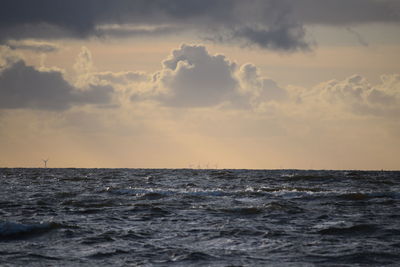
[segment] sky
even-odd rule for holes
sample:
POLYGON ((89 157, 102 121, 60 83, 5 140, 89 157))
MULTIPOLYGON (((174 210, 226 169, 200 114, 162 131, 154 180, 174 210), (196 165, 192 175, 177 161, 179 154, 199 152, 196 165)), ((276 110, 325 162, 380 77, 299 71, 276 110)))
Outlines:
POLYGON ((48 167, 124 168, 181 168, 312 169, 351 169, 400 170, 400 1, 396 0, 186 0, 39 0, 35 1, 3 0, 0 12, 0 167, 43 167, 42 159, 49 159, 48 167))

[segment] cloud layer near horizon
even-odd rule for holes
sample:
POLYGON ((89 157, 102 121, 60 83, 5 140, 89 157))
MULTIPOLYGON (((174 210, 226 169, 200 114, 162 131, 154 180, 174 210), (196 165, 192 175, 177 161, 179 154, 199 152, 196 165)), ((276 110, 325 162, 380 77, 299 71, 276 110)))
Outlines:
MULTIPOLYGON (((222 54, 213 54, 203 45, 182 44, 165 56, 160 69, 151 74, 134 70, 118 71, 97 71, 91 51, 87 48, 82 48, 71 69, 77 75, 71 75, 65 70, 28 65, 22 58, 9 56, 0 61, 0 145, 10 152, 0 155, 10 167, 20 163, 21 153, 26 153, 27 144, 32 147, 29 153, 31 158, 39 157, 43 151, 60 159, 59 166, 130 167, 181 167, 199 159, 206 159, 212 162, 219 162, 221 167, 278 168, 281 164, 285 167, 352 168, 394 168, 398 166, 397 159, 393 158, 400 144, 398 140, 400 107, 400 78, 398 74, 383 75, 380 82, 373 84, 359 74, 343 79, 326 81, 308 88, 293 86, 281 86, 278 81, 264 76, 255 64, 250 63, 238 64, 234 59, 222 54), (118 103, 118 107, 110 109, 97 108, 114 103, 118 103), (63 147, 63 152, 54 151, 54 147, 63 147), (310 167, 310 160, 316 164, 310 167), (37 136, 47 137, 38 140, 37 136)), ((11 54, 17 51, 6 49, 11 54)))
POLYGON ((239 65, 222 54, 211 55, 204 45, 183 45, 172 52, 162 63, 162 69, 152 74, 130 70, 123 72, 104 71, 99 73, 94 70, 91 52, 84 46, 78 56, 74 68, 77 74, 75 83, 64 80, 62 70, 54 69, 39 69, 28 65, 20 58, 5 57, 4 62, 0 69, 0 109, 25 109, 64 110, 74 105, 90 104, 107 105, 111 104, 113 99, 119 98, 119 102, 131 105, 150 101, 169 108, 204 108, 213 107, 255 111, 260 112, 269 112, 271 108, 278 112, 285 112, 291 109, 301 112, 307 109, 335 110, 361 116, 373 116, 391 118, 400 114, 400 75, 382 75, 382 83, 373 85, 360 75, 354 75, 340 81, 334 80, 323 82, 311 88, 302 88, 294 86, 282 87, 274 80, 262 76, 256 65, 249 63, 239 65))
POLYGON ((58 38, 86 38, 92 36, 112 36, 117 37, 144 36, 151 35, 156 36, 174 34, 181 32, 193 32, 205 39, 220 42, 244 45, 254 45, 264 48, 285 51, 306 50, 310 49, 310 43, 306 36, 304 25, 309 24, 336 25, 345 25, 349 26, 358 24, 380 22, 391 22, 398 23, 400 19, 400 4, 394 0, 377 1, 373 0, 340 0, 336 1, 300 0, 250 0, 246 1, 236 0, 207 0, 203 1, 191 0, 137 0, 133 1, 123 0, 96 0, 76 1, 44 0, 34 1, 8 0, 3 2, 0 11, 0 41, 4 42, 11 39, 39 38, 45 39, 58 38))

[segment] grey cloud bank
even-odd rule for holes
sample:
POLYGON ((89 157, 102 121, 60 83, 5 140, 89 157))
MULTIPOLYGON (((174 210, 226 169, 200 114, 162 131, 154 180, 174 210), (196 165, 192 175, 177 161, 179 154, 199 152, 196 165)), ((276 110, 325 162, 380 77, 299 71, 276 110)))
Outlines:
POLYGON ((59 110, 64 110, 69 108, 74 105, 91 104, 110 104, 114 89, 110 86, 92 85, 86 90, 79 90, 67 82, 63 77, 61 72, 57 71, 41 71, 31 66, 27 66, 24 61, 20 60, 8 65, 0 71, 0 109, 26 109, 59 110))
POLYGON ((305 23, 312 24, 337 25, 341 26, 368 23, 396 23, 400 22, 400 2, 396 0, 323 0, 288 0, 294 12, 294 16, 305 23))
POLYGON ((118 96, 130 98, 132 105, 144 101, 154 101, 163 106, 177 108, 192 108, 225 107, 235 109, 244 109, 263 112, 271 107, 278 108, 301 108, 302 104, 313 106, 315 102, 320 106, 341 110, 362 116, 395 117, 400 114, 400 75, 383 75, 381 83, 373 85, 360 75, 355 75, 343 80, 334 80, 322 83, 312 88, 295 90, 290 87, 282 88, 274 80, 262 76, 256 66, 250 63, 239 65, 222 54, 211 55, 204 45, 183 45, 172 52, 162 63, 162 68, 152 75, 147 73, 130 71, 118 72, 94 72, 90 51, 83 46, 74 68, 84 79, 74 85, 65 80, 61 71, 39 69, 28 65, 18 57, 13 57, 11 50, 3 49, 2 54, 12 54, 2 57, 3 63, 0 67, 0 109, 22 109, 65 110, 76 105, 94 104, 106 106, 112 103, 113 98, 118 96))
POLYGON ((82 1, 42 0, 34 1, 12 0, 4 0, 0 12, 0 40, 32 38, 82 38, 107 35, 117 37, 141 35, 155 35, 172 34, 182 31, 188 30, 196 32, 202 37, 216 41, 236 43, 242 45, 255 45, 262 48, 286 51, 309 50, 309 43, 306 39, 305 24, 347 25, 374 22, 400 22, 400 6, 398 1, 392 0, 379 1, 373 0, 346 0, 328 1, 306 0, 248 0, 244 1, 236 0, 205 0, 201 1, 193 0, 137 0, 133 1, 123 0, 86 0, 82 1), (105 25, 115 25, 109 28, 105 25), (142 25, 152 26, 147 28, 142 25))

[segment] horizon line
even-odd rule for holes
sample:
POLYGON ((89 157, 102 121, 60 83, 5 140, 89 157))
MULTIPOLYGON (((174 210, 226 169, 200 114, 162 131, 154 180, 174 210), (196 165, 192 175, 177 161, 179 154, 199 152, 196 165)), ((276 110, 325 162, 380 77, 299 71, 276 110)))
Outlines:
POLYGON ((48 168, 42 167, 14 167, 0 166, 0 169, 136 169, 159 170, 195 170, 199 171, 204 170, 250 170, 260 171, 265 170, 273 171, 275 170, 298 171, 374 171, 379 172, 377 171, 382 171, 386 172, 387 171, 396 172, 400 171, 400 169, 334 169, 320 168, 322 169, 314 168, 197 168, 179 167, 175 168, 169 167, 46 167, 48 168))

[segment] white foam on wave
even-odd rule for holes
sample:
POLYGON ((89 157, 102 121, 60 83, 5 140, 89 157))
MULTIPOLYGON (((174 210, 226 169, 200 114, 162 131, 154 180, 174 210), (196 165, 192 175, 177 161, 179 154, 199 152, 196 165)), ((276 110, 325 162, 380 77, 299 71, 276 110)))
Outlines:
POLYGON ((319 223, 316 224, 311 227, 317 230, 321 230, 334 227, 339 228, 348 227, 349 225, 349 223, 343 220, 340 220, 336 221, 326 221, 319 223))
POLYGON ((128 195, 143 196, 147 194, 158 194, 166 196, 180 195, 201 196, 220 196, 248 194, 252 194, 252 193, 275 196, 279 196, 285 198, 294 198, 321 194, 325 195, 329 192, 321 192, 307 191, 292 189, 278 189, 266 192, 265 188, 257 189, 250 186, 242 189, 228 190, 219 188, 213 189, 207 189, 191 188, 187 189, 165 188, 151 188, 133 187, 118 189, 106 187, 106 191, 115 194, 128 195))
POLYGON ((137 188, 129 187, 131 188, 123 189, 115 189, 107 188, 106 191, 117 194, 123 194, 143 196, 144 195, 149 194, 172 195, 178 195, 178 194, 198 196, 220 196, 229 193, 221 189, 210 190, 200 189, 181 189, 169 188, 165 189, 157 188, 137 188))
POLYGON ((196 196, 214 196, 216 197, 221 196, 246 194, 246 195, 254 193, 273 197, 274 196, 288 199, 310 197, 333 197, 348 194, 361 193, 371 197, 380 197, 384 196, 397 199, 400 198, 400 192, 356 192, 344 190, 308 190, 305 188, 266 188, 268 187, 254 188, 250 186, 242 189, 229 190, 220 188, 212 189, 190 188, 155 188, 137 187, 119 188, 121 189, 107 187, 106 191, 110 193, 124 195, 144 196, 150 194, 157 194, 165 196, 183 195, 196 196))

